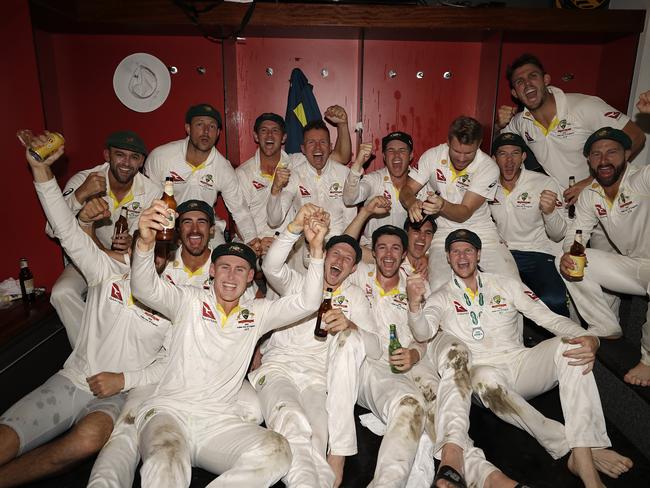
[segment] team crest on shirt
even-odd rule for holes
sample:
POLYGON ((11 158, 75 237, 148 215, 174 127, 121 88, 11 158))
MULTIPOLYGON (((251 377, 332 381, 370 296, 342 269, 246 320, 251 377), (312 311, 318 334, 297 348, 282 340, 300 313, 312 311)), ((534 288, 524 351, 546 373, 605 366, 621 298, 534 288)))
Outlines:
POLYGON ((329 197, 337 198, 342 196, 343 188, 343 187, 340 183, 336 182, 335 182, 330 186, 329 191, 329 197))
POLYGON ((459 176, 456 180, 456 186, 461 189, 466 189, 470 184, 470 178, 468 174, 464 174, 459 176))
POLYGON ((202 302, 202 316, 203 320, 209 321, 214 323, 218 322, 213 311, 210 306, 206 302, 202 302))
POLYGON ((619 211, 624 214, 630 213, 630 212, 639 205, 631 199, 629 194, 627 194, 622 190, 619 195, 618 199, 618 203, 619 211))
POLYGON ((445 183, 446 181, 445 175, 443 173, 441 169, 436 169, 436 180, 439 182, 445 183))
POLYGON ((529 193, 527 192, 523 192, 523 193, 519 195, 515 204, 517 208, 531 208, 532 206, 531 197, 529 193))
POLYGON ((408 306, 407 295, 404 293, 399 293, 395 295, 394 294, 392 301, 392 305, 401 310, 406 311, 408 306))
POLYGON ((255 180, 254 181, 253 179, 252 184, 256 190, 261 190, 267 187, 262 183, 255 180))
POLYGON ((595 207, 598 217, 605 217, 607 216, 607 212, 606 210, 603 206, 599 204, 595 204, 595 207))
POLYGON ((525 131, 524 135, 527 142, 530 143, 534 142, 534 140, 527 131, 525 131))
POLYGON ((349 302, 347 298, 343 295, 338 295, 338 296, 332 298, 332 303, 335 308, 338 308, 344 311, 347 311, 349 307, 349 302))
POLYGON ((240 310, 237 317, 237 322, 236 329, 242 329, 247 330, 255 327, 255 323, 254 316, 255 318, 255 313, 246 308, 240 310))
POLYGON ((506 302, 505 298, 500 295, 496 295, 492 297, 490 301, 490 305, 493 310, 503 309, 503 308, 508 306, 507 302, 506 302))
POLYGON ((566 119, 562 119, 555 130, 555 135, 561 138, 566 138, 574 133, 573 127, 571 125, 566 119))
POLYGON ((621 112, 617 111, 609 111, 605 113, 604 112, 604 116, 615 120, 619 120, 621 116, 621 112))
POLYGON ((169 171, 171 172, 169 173, 174 183, 184 183, 185 181, 179 174, 173 171, 169 171))
POLYGON ((531 300, 535 301, 539 301, 539 297, 533 292, 530 290, 524 290, 524 292, 531 300))
POLYGON ((311 197, 311 193, 308 190, 308 189, 301 185, 299 185, 299 189, 301 197, 311 197))
POLYGON ((209 174, 207 174, 202 177, 200 181, 200 185, 206 188, 212 189, 214 186, 214 179, 213 175, 209 174))
POLYGON ((455 308, 456 313, 459 314, 468 314, 468 310, 458 301, 457 300, 453 300, 453 304, 455 308))
POLYGON ((109 299, 113 301, 115 301, 119 303, 123 303, 123 297, 121 289, 117 282, 113 282, 111 286, 111 290, 109 299))

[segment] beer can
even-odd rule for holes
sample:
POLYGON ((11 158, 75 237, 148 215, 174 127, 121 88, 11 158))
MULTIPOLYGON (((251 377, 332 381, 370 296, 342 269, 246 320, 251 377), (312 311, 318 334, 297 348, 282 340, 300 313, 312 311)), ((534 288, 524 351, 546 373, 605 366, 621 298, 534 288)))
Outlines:
POLYGON ((30 153, 37 161, 42 162, 59 149, 63 145, 65 141, 63 137, 60 133, 54 132, 50 132, 46 143, 40 146, 36 147, 30 147, 29 150, 30 153))

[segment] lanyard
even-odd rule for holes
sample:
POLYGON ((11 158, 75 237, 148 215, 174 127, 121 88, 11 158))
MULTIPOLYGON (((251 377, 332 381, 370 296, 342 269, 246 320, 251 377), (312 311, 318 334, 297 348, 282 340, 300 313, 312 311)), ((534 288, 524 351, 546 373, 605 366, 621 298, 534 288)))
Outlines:
POLYGON ((483 312, 484 300, 482 279, 479 274, 477 278, 478 285, 477 295, 475 295, 475 300, 472 300, 459 282, 456 276, 454 274, 453 279, 454 284, 462 291, 463 295, 464 304, 468 307, 470 322, 472 329, 472 336, 475 340, 479 341, 483 339, 485 335, 485 333, 481 325, 481 316, 483 312))

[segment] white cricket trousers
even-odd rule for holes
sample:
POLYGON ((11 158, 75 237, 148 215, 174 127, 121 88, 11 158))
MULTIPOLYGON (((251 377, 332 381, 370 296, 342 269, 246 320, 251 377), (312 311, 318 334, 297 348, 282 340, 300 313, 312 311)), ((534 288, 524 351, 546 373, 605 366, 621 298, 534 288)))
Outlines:
MULTIPOLYGON (((157 385, 153 384, 135 388, 129 392, 126 402, 112 432, 111 436, 99 454, 92 469, 88 484, 88 488, 130 488, 133 484, 135 472, 140 459, 140 454, 138 448, 138 434, 134 422, 141 403, 151 397, 155 391, 157 385)), ((241 389, 237 396, 235 412, 240 416, 243 421, 257 425, 261 423, 263 419, 256 394, 248 381, 244 381, 241 389)))
POLYGON ((50 297, 50 301, 65 328, 71 347, 74 349, 80 329, 82 317, 85 306, 84 295, 87 290, 87 283, 84 277, 74 264, 70 263, 65 266, 63 271, 53 286, 50 297))
POLYGON ((559 459, 571 449, 577 447, 603 448, 612 445, 607 435, 605 421, 593 372, 583 375, 584 366, 569 366, 569 359, 562 355, 565 351, 577 347, 563 342, 561 338, 557 337, 542 342, 532 348, 525 348, 498 356, 474 356, 474 365, 471 371, 473 389, 484 405, 492 410, 499 418, 528 432, 545 448, 554 459, 559 459), (526 401, 551 389, 558 384, 565 425, 545 417, 526 401))
MULTIPOLYGON (((512 277, 520 281, 519 272, 515 261, 507 247, 501 240, 496 230, 492 231, 478 231, 469 228, 479 236, 482 242, 481 255, 479 265, 483 271, 512 277)), ((431 290, 435 290, 449 280, 451 272, 444 247, 445 240, 450 231, 446 229, 438 229, 433 238, 429 252, 429 270, 428 274, 431 290)))
MULTIPOLYGON (((609 305, 608 295, 604 293, 603 288, 616 292, 632 295, 644 296, 650 294, 650 259, 633 258, 595 249, 587 248, 586 253, 588 263, 583 280, 578 282, 566 281, 567 288, 578 311, 589 327, 589 331, 599 336, 621 335, 622 331, 616 313, 609 305)), ((641 361, 646 365, 650 365, 650 307, 646 316, 646 321, 642 328, 641 351, 641 361)))

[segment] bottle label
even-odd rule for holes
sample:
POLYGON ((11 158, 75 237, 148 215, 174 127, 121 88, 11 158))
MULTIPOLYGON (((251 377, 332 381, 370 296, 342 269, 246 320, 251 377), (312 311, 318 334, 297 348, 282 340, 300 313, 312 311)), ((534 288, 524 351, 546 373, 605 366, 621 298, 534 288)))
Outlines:
POLYGON ((168 207, 167 212, 167 224, 163 224, 164 229, 173 229, 175 226, 175 210, 168 207))
POLYGON ((570 255, 570 257, 573 262, 575 267, 572 269, 567 270, 569 276, 576 277, 584 277, 584 269, 586 262, 586 256, 580 256, 570 255))
POLYGON ((25 290, 27 294, 30 294, 34 292, 34 286, 33 279, 28 279, 30 280, 25 280, 24 283, 25 290))

